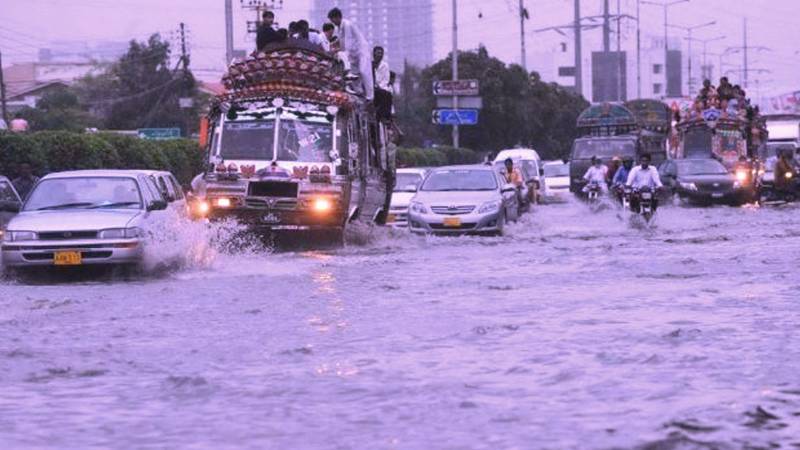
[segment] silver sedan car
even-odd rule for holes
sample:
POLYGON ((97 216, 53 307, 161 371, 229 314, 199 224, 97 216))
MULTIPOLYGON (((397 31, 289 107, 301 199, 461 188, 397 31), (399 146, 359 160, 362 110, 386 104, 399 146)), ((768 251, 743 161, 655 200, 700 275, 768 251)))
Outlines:
POLYGON ((142 174, 131 171, 91 170, 50 174, 40 180, 32 190, 20 213, 10 221, 3 237, 1 250, 3 267, 104 265, 103 264, 139 264, 143 256, 143 228, 151 218, 154 211, 164 210, 167 206, 155 184, 142 174))
POLYGON ((409 222, 411 231, 417 233, 452 234, 472 233, 502 235, 506 222, 518 220, 519 213, 519 204, 516 186, 508 184, 491 166, 451 166, 434 169, 428 174, 417 193, 412 199, 409 210, 409 222))

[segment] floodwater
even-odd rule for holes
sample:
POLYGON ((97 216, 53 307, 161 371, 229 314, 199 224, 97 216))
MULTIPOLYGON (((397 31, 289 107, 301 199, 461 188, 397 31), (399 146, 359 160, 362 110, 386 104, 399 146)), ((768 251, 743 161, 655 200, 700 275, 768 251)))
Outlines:
POLYGON ((362 230, 359 239, 344 248, 319 252, 265 252, 255 249, 229 254, 205 247, 191 228, 183 231, 190 238, 170 241, 191 261, 135 280, 59 282, 29 285, 9 280, 0 285, 0 448, 529 449, 705 449, 800 448, 800 229, 796 228, 799 209, 720 208, 702 209, 662 208, 655 229, 632 229, 611 210, 592 215, 585 206, 571 203, 537 208, 503 238, 448 238, 414 237, 386 230, 362 230))

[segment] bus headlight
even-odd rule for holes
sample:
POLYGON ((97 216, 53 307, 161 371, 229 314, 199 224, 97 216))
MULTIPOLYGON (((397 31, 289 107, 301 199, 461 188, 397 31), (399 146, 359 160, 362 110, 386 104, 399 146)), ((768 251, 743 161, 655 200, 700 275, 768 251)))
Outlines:
POLYGON ((333 203, 330 198, 322 197, 317 197, 312 200, 312 208, 314 212, 321 213, 326 213, 333 209, 333 203))

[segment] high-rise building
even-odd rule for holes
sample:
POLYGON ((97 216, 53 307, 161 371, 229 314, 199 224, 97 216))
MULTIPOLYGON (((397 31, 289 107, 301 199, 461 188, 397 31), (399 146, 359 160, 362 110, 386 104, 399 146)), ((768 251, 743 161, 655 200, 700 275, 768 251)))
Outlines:
POLYGON ((414 66, 423 67, 433 63, 433 0, 314 0, 311 13, 312 27, 319 28, 327 21, 327 12, 335 6, 341 9, 344 17, 356 23, 371 45, 384 47, 387 60, 394 71, 401 72, 405 61, 414 66))

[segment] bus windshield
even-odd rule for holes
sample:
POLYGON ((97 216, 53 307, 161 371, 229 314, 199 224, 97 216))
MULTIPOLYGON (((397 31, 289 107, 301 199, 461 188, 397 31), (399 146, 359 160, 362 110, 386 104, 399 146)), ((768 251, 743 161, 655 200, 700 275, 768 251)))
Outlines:
POLYGON ((333 125, 326 121, 291 119, 281 118, 279 133, 277 160, 284 161, 314 162, 321 163, 332 162, 330 154, 333 149, 333 125))
POLYGON ((220 156, 226 160, 273 160, 273 153, 275 125, 274 120, 247 120, 249 121, 225 122, 223 127, 220 148, 220 156))
POLYGON ((609 160, 615 156, 620 157, 629 157, 634 158, 636 154, 635 146, 633 140, 613 139, 589 139, 576 141, 573 154, 573 159, 589 159, 596 156, 605 160, 609 160))

